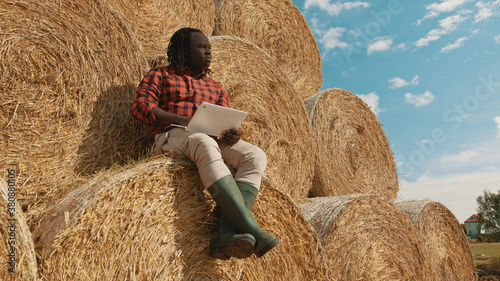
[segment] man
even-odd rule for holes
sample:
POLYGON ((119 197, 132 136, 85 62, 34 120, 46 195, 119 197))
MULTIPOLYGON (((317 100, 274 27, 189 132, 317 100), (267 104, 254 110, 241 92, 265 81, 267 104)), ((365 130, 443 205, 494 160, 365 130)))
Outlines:
POLYGON ((259 258, 279 243, 277 238, 263 230, 256 222, 250 210, 256 198, 266 164, 266 157, 261 149, 240 139, 242 134, 240 128, 224 131, 221 137, 217 140, 205 134, 189 132, 184 129, 174 127, 170 124, 187 125, 201 103, 205 102, 230 107, 230 101, 222 85, 207 76, 212 59, 210 41, 199 29, 184 28, 179 30, 172 36, 168 48, 168 66, 154 68, 148 72, 138 87, 133 106, 133 113, 136 118, 146 123, 150 129, 150 139, 149 144, 153 154, 169 152, 180 154, 195 162, 198 168, 201 180, 221 210, 218 226, 218 235, 209 252, 212 256, 221 259, 226 259, 230 257, 245 258, 255 253, 259 258), (225 163, 237 170, 234 179, 225 163))

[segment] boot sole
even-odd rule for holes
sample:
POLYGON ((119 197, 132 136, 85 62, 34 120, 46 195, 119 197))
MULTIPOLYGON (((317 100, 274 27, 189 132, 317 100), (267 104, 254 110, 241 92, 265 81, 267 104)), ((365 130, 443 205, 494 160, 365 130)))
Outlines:
POLYGON ((226 260, 230 258, 230 257, 234 257, 238 259, 241 259, 249 257, 254 253, 255 244, 255 240, 248 237, 243 237, 233 241, 222 247, 213 246, 210 251, 210 256, 219 259, 226 260))
POLYGON ((275 238, 269 242, 265 247, 258 252, 255 253, 258 258, 262 257, 265 254, 277 245, 279 244, 279 240, 276 238, 275 238))

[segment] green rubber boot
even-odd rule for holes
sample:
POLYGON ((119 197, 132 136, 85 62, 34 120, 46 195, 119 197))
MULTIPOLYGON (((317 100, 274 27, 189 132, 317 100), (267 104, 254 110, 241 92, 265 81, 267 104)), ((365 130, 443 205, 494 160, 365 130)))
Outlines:
POLYGON ((251 211, 247 209, 242 195, 232 176, 228 175, 220 179, 209 187, 208 190, 212 197, 218 205, 222 213, 235 228, 238 232, 252 235, 256 240, 254 253, 259 257, 263 256, 266 253, 273 248, 279 243, 278 239, 269 233, 265 232, 256 222, 251 211))
MULTIPOLYGON (((226 217, 221 214, 218 221, 218 235, 210 250, 210 255, 215 258, 222 259, 229 259, 231 256, 239 259, 250 257, 254 252, 255 244, 256 242, 254 237, 248 233, 241 234, 234 228, 226 217)), ((246 208, 251 211, 258 193, 258 189, 248 184, 240 182, 236 182, 238 188, 243 197, 246 208)))

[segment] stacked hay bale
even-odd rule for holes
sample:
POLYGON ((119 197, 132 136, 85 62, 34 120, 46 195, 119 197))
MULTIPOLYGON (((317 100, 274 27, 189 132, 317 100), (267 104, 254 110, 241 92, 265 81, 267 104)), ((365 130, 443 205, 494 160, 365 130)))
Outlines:
POLYGON ((247 40, 228 36, 216 36, 210 38, 214 63, 212 64, 213 78, 223 84, 230 97, 232 107, 249 112, 249 114, 242 127, 244 139, 262 148, 266 154, 268 162, 266 173, 278 183, 287 192, 295 199, 306 198, 312 184, 312 178, 314 171, 314 149, 310 126, 306 109, 302 101, 287 78, 280 70, 273 59, 261 49, 247 40))
POLYGON ((13 165, 17 169, 21 203, 31 204, 50 189, 65 185, 81 173, 90 173, 102 167, 108 167, 130 157, 136 157, 143 152, 145 135, 143 129, 131 118, 130 109, 135 87, 147 68, 147 62, 135 37, 126 23, 101 0, 82 1, 78 0, 59 1, 53 0, 29 1, 13 0, 0 2, 0 105, 0 141, 2 145, 0 152, 0 170, 13 165))
POLYGON ((15 174, 11 172, 8 183, 0 178, 0 280, 36 280, 37 276, 37 263, 31 233, 26 223, 25 218, 19 203, 15 200, 16 196, 15 187, 16 183, 15 178, 15 174))
POLYGON ((255 0, 225 0, 220 7, 220 35, 228 35, 243 38, 255 44, 261 48, 276 60, 277 67, 285 73, 302 99, 312 96, 318 91, 322 84, 321 56, 315 39, 305 19, 301 13, 290 0, 269 0, 265 1, 255 0))
POLYGON ((412 224, 406 216, 397 210, 393 204, 372 195, 353 194, 338 197, 310 198, 301 204, 300 208, 317 232, 322 243, 322 253, 328 276, 332 280, 432 280, 424 256, 420 239, 416 233, 412 224))
POLYGON ((463 229, 458 221, 448 208, 438 202, 428 201, 412 201, 408 202, 401 202, 396 204, 397 208, 408 216, 415 226, 418 234, 422 237, 423 243, 424 255, 433 275, 433 280, 477 280, 476 270, 473 256, 463 229))
POLYGON ((273 251, 258 259, 254 257, 238 260, 221 261, 208 256, 208 247, 215 231, 214 203, 203 189, 195 165, 187 161, 163 156, 138 163, 121 171, 105 173, 70 194, 49 212, 37 232, 39 247, 46 251, 43 260, 44 276, 50 280, 63 279, 122 280, 317 280, 324 279, 324 268, 318 256, 318 242, 312 229, 288 195, 279 190, 272 180, 266 178, 252 211, 261 226, 278 237, 281 243, 273 251), (53 236, 56 240, 52 246, 53 236))
MULTIPOLYGON (((37 250, 40 255, 42 277, 46 279, 143 280, 350 280, 363 279, 432 280, 426 256, 441 252, 423 250, 422 241, 409 221, 391 203, 398 193, 394 160, 386 138, 375 116, 361 100, 345 90, 331 89, 311 97, 321 86, 321 61, 316 42, 300 11, 288 0, 165 1, 95 0, 53 0, 31 1, 12 0, 0 3, 0 93, 0 137, 5 145, 0 154, 0 168, 16 166, 23 200, 33 201, 52 188, 49 198, 58 203, 38 207, 39 224, 34 224, 37 250), (212 37, 214 79, 223 83, 231 98, 232 107, 250 112, 243 126, 244 139, 263 148, 268 158, 267 173, 253 211, 259 224, 279 238, 281 243, 263 258, 222 261, 208 257, 208 247, 215 234, 217 211, 209 195, 203 190, 195 165, 184 160, 163 156, 111 171, 102 171, 90 180, 78 178, 132 158, 137 159, 145 153, 147 132, 131 118, 130 109, 136 86, 148 68, 165 59, 169 38, 178 28, 188 26, 201 29, 208 37, 217 23, 217 34, 238 36, 212 37), (292 199, 303 199, 309 194, 315 196, 346 196, 309 199, 298 208, 292 199), (214 4, 220 17, 215 23, 214 4)), ((36 278, 36 265, 28 227, 24 224, 22 231, 19 278, 36 278)), ((470 275, 470 261, 465 254, 466 271, 440 270, 441 278, 470 275)), ((455 266, 462 260, 446 256, 436 261, 455 266)), ((468 255, 461 243, 449 246, 468 255)), ((0 220, 5 221, 5 216, 0 203, 0 220)))
POLYGON ((337 196, 354 193, 363 193, 374 194, 392 202, 397 197, 398 185, 396 167, 390 146, 381 125, 369 107, 358 97, 348 91, 336 88, 319 92, 305 101, 310 117, 313 129, 313 134, 317 147, 315 175, 311 192, 311 196, 337 196))
POLYGON ((215 12, 213 0, 186 0, 182 1, 170 0, 147 1, 143 0, 106 0, 112 7, 118 11, 132 28, 143 48, 146 56, 151 62, 160 61, 167 57, 167 49, 170 38, 175 31, 183 27, 188 27, 197 28, 201 30, 208 36, 213 33, 215 22, 215 12))

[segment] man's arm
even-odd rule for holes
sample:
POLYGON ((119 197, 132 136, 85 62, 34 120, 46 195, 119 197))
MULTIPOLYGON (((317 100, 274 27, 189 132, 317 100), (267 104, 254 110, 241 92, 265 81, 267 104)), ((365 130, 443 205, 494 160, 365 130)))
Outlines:
POLYGON ((227 93, 220 83, 216 82, 219 86, 220 84, 220 92, 219 97, 215 104, 225 107, 230 108, 230 101, 227 93))
POLYGON ((152 110, 155 117, 155 121, 154 126, 159 127, 168 126, 166 125, 175 124, 182 125, 186 126, 188 124, 192 117, 188 116, 184 116, 173 113, 168 112, 158 107, 156 107, 152 109, 152 110))
POLYGON ((153 111, 154 108, 158 107, 159 102, 158 98, 160 94, 160 90, 162 81, 162 77, 161 72, 156 69, 151 69, 145 76, 139 85, 136 92, 136 96, 133 102, 132 107, 132 113, 135 118, 143 122, 149 126, 155 126, 156 120, 153 111))
MULTIPOLYGON (((221 135, 221 139, 226 143, 230 145, 234 144, 240 140, 242 135, 242 131, 238 128, 236 129, 231 129, 223 131, 221 135)), ((219 98, 216 103, 218 105, 230 108, 230 101, 227 93, 220 83, 221 92, 220 93, 219 98)))

